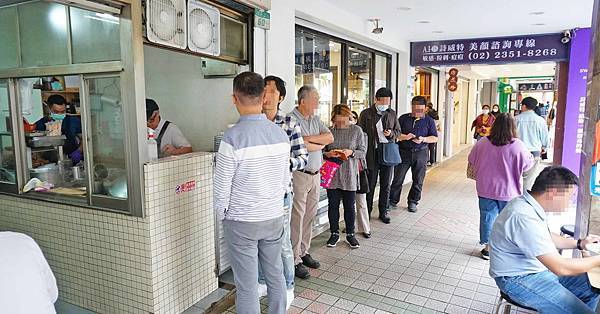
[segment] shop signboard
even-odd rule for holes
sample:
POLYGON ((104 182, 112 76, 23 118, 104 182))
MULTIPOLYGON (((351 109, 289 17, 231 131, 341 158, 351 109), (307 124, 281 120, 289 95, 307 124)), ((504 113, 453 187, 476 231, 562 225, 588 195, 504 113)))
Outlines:
POLYGON ((463 39, 439 41, 411 42, 411 66, 439 66, 461 64, 501 64, 523 62, 562 61, 568 59, 568 45, 561 42, 563 34, 545 34, 541 35, 529 35, 493 38, 463 39))
POLYGON ((562 158, 562 164, 576 174, 579 174, 580 168, 580 160, 583 144, 585 113, 586 92, 589 54, 591 42, 591 28, 587 28, 577 30, 576 35, 572 38, 570 51, 568 81, 567 96, 565 115, 564 136, 562 158))
POLYGON ((554 89, 554 84, 551 82, 548 82, 544 83, 524 83, 518 84, 518 90, 522 92, 533 91, 553 91, 554 89))

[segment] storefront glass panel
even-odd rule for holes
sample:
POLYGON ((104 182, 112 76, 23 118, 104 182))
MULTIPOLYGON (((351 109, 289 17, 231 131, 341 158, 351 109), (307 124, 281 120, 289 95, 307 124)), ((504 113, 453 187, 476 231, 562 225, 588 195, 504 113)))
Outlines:
POLYGON ((39 1, 23 4, 18 6, 19 25, 22 65, 24 67, 29 67, 53 65, 63 65, 69 63, 68 40, 68 23, 66 6, 61 4, 39 1))
POLYGON ((388 87, 388 83, 387 81, 388 77, 387 73, 388 65, 388 61, 387 57, 382 55, 376 54, 375 59, 375 72, 374 91, 376 91, 380 88, 384 87, 388 87))
POLYGON ((94 12, 73 7, 70 9, 72 46, 74 63, 83 63, 120 60, 120 41, 119 18, 109 14, 94 12))
POLYGON ((347 70, 348 76, 348 101, 347 103, 353 111, 360 112, 369 106, 371 99, 371 90, 370 92, 371 77, 372 53, 358 49, 353 47, 349 47, 348 52, 348 66, 347 70))
POLYGON ((15 6, 11 6, 13 7, 1 8, 0 12, 0 69, 14 68, 18 67, 18 40, 17 17, 17 11, 15 6))
POLYGON ((16 172, 15 153, 14 148, 10 110, 8 80, 0 80, 0 183, 5 183, 16 184, 16 172))
POLYGON ((297 91, 302 85, 312 85, 316 87, 320 96, 320 101, 319 114, 322 120, 329 125, 330 117, 330 113, 334 105, 341 103, 342 95, 342 75, 341 71, 342 45, 327 38, 302 31, 296 31, 296 38, 295 75, 295 86, 297 91))
POLYGON ((92 190, 94 194, 106 195, 111 197, 125 199, 127 198, 127 183, 124 134, 123 104, 121 100, 120 77, 104 77, 87 79, 87 84, 89 96, 89 108, 90 116, 89 121, 92 141, 91 154, 91 167, 94 178, 92 190))

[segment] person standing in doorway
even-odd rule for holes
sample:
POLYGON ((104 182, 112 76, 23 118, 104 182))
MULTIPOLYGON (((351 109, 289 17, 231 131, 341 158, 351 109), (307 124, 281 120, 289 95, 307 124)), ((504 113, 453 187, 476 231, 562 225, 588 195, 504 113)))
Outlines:
POLYGON ((478 140, 482 138, 490 135, 490 132, 495 119, 494 115, 490 114, 490 106, 486 104, 482 106, 482 113, 478 116, 476 118, 472 123, 471 131, 475 130, 474 133, 474 139, 478 140))
POLYGON ((537 106, 537 99, 530 97, 525 97, 521 103, 521 112, 516 118, 518 136, 525 144, 527 148, 535 158, 535 162, 534 166, 523 174, 524 188, 527 191, 531 189, 539 172, 539 163, 541 159, 541 154, 545 152, 548 145, 548 139, 549 135, 547 126, 545 120, 534 112, 537 106))
POLYGON ((352 113, 349 107, 345 105, 336 105, 333 109, 331 116, 333 126, 331 130, 335 141, 324 148, 324 156, 331 159, 343 157, 344 160, 334 175, 331 184, 327 190, 328 202, 328 215, 331 235, 327 243, 327 247, 335 247, 340 239, 339 230, 340 208, 340 202, 343 202, 344 214, 344 219, 346 227, 346 239, 351 248, 355 249, 360 246, 355 236, 355 200, 356 192, 359 187, 359 161, 366 155, 366 144, 363 137, 363 132, 361 128, 351 124, 352 117, 352 113))
POLYGON ((333 142, 333 137, 331 132, 316 113, 319 106, 319 94, 315 87, 310 85, 305 85, 298 90, 298 106, 288 115, 298 120, 306 147, 309 153, 308 162, 304 170, 293 172, 293 201, 291 221, 291 238, 295 261, 295 275, 303 280, 311 277, 306 267, 315 269, 320 267, 320 263, 311 257, 309 252, 312 236, 312 225, 318 209, 320 186, 320 177, 319 172, 322 162, 322 151, 325 146, 333 142))
POLYGON ((496 104, 495 103, 492 107, 491 114, 495 117, 493 118, 497 118, 500 113, 501 113, 500 110, 499 106, 496 104))
POLYGON ((468 157, 468 162, 475 175, 477 192, 479 200, 480 222, 479 228, 480 238, 480 244, 485 246, 480 252, 483 259, 489 260, 489 238, 494 221, 498 215, 510 200, 523 194, 521 177, 524 172, 533 166, 534 160, 532 155, 518 138, 514 118, 508 114, 504 113, 499 115, 492 127, 490 136, 483 138, 475 144, 468 157))
MULTIPOLYGON (((359 158, 359 188, 356 194, 356 205, 357 218, 356 220, 357 224, 356 228, 358 233, 362 233, 365 238, 371 238, 371 233, 369 215, 366 196, 369 190, 368 173, 366 157, 366 153, 362 158, 359 158)), ((354 111, 352 111, 353 117, 352 124, 356 125, 358 121, 359 115, 354 111)), ((363 141, 368 149, 368 135, 363 131, 363 141)))
POLYGON ((428 158, 428 144, 437 142, 437 132, 435 121, 429 116, 425 114, 426 106, 426 99, 422 96, 416 96, 411 100, 412 109, 412 113, 403 114, 398 120, 402 133, 399 137, 399 145, 402 162, 395 167, 390 196, 390 205, 396 207, 400 200, 401 193, 406 174, 410 168, 412 172, 412 185, 408 197, 408 210, 416 213, 418 204, 421 198, 422 189, 426 173, 428 158))
POLYGON ((239 122, 225 132, 216 157, 214 181, 214 206, 218 217, 222 220, 225 239, 229 246, 231 262, 237 292, 236 297, 237 313, 260 314, 257 277, 259 260, 268 287, 269 313, 286 313, 286 291, 281 258, 284 219, 283 200, 290 178, 290 142, 288 136, 280 127, 269 121, 261 111, 265 95, 263 78, 258 74, 251 72, 243 72, 233 79, 233 101, 240 116, 239 122))
POLYGON ((379 198, 378 203, 379 215, 379 219, 386 224, 390 223, 389 210, 389 202, 390 184, 394 167, 381 165, 378 157, 382 148, 380 143, 384 142, 393 142, 401 134, 396 112, 390 108, 390 104, 393 97, 392 91, 388 88, 381 88, 376 92, 375 99, 375 103, 370 107, 362 111, 358 120, 358 124, 368 136, 368 147, 366 160, 369 174, 369 191, 367 195, 367 205, 370 218, 373 207, 373 200, 378 178, 379 178, 379 198))
MULTIPOLYGON (((286 93, 285 83, 281 78, 274 76, 268 76, 264 78, 265 84, 265 98, 262 112, 266 115, 268 120, 272 121, 286 132, 291 145, 290 156, 290 178, 292 172, 305 169, 308 159, 308 154, 301 133, 300 126, 294 118, 285 115, 281 112, 279 107, 281 102, 285 99, 286 93)), ((283 271, 286 282, 287 292, 287 301, 286 308, 288 310, 294 298, 294 279, 295 275, 294 271, 294 256, 290 236, 290 225, 291 205, 293 196, 292 191, 292 180, 289 181, 283 201, 284 209, 284 218, 281 256, 284 268, 283 271)), ((259 297, 267 296, 267 288, 264 275, 260 266, 259 260, 259 297)))

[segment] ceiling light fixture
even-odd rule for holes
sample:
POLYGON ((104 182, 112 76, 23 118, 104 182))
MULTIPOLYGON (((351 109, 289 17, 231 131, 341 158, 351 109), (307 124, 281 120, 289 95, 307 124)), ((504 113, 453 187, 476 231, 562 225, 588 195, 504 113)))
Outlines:
POLYGON ((544 26, 547 24, 543 23, 535 23, 531 25, 535 26, 544 26))
POLYGON ((418 21, 417 23, 422 24, 430 24, 431 22, 432 21, 423 20, 422 21, 418 21))
POLYGON ((413 9, 410 7, 402 6, 404 7, 399 7, 396 9, 403 11, 409 11, 413 9))
POLYGON ((432 31, 432 33, 437 34, 441 34, 444 32, 440 30, 435 30, 437 31, 432 31))
POLYGON ((530 12, 530 15, 542 15, 546 13, 542 11, 533 11, 535 12, 530 12))

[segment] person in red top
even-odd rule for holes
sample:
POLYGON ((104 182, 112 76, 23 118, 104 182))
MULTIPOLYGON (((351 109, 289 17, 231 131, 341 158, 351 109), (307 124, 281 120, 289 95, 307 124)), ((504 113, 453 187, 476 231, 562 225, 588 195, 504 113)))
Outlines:
POLYGON ((486 104, 482 106, 482 113, 473 121, 472 125, 471 130, 475 129, 474 138, 478 140, 483 137, 489 136, 490 134, 491 128, 495 120, 494 115, 490 114, 490 106, 486 104))

